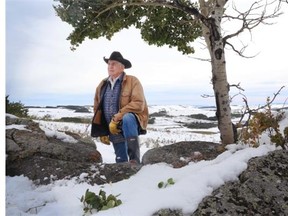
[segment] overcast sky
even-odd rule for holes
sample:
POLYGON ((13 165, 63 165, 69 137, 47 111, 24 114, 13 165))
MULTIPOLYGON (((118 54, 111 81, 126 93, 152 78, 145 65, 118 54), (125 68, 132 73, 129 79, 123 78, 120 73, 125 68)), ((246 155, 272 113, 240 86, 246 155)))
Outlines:
MULTIPOLYGON (((212 73, 210 63, 194 59, 191 57, 207 57, 208 52, 204 49, 199 40, 196 44, 196 54, 185 56, 176 50, 165 47, 150 46, 142 40, 139 31, 134 29, 124 30, 114 36, 111 41, 103 39, 86 40, 76 51, 72 52, 69 43, 66 39, 72 29, 69 25, 63 22, 56 16, 52 5, 56 3, 51 0, 6 0, 6 93, 12 101, 20 101, 26 105, 63 105, 67 104, 84 105, 89 105, 93 104, 94 91, 99 82, 107 76, 107 66, 102 57, 109 57, 113 51, 120 51, 124 57, 130 60, 133 68, 126 70, 126 74, 136 75, 142 83, 149 104, 172 104, 215 105, 214 98, 204 98, 200 96, 206 94, 212 95, 213 91, 210 81, 212 73)), ((226 51, 227 71, 228 80, 231 85, 241 83, 241 87, 245 89, 245 94, 251 104, 260 104, 265 102, 267 96, 271 96, 279 90, 281 86, 286 85, 276 102, 283 103, 288 96, 288 73, 287 54, 288 46, 287 37, 288 4, 283 10, 285 14, 273 22, 276 24, 272 26, 263 26, 253 30, 252 35, 245 34, 242 40, 249 45, 248 54, 252 55, 259 53, 257 57, 250 59, 244 59, 235 55, 230 51, 226 51)), ((242 0, 240 6, 250 5, 251 0, 242 0)), ((232 103, 241 103, 243 97, 239 96, 232 103)), ((239 91, 235 89, 231 89, 231 96, 239 91)))

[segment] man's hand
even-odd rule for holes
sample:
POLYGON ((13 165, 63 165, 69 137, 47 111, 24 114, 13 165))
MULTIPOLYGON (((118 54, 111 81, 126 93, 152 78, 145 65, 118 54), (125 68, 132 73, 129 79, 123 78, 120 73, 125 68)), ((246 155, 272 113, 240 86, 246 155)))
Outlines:
POLYGON ((103 144, 110 145, 110 141, 108 136, 102 136, 101 135, 100 140, 103 144))
POLYGON ((111 134, 116 135, 114 134, 118 134, 122 131, 119 129, 118 128, 119 121, 115 122, 117 121, 111 120, 110 124, 109 125, 109 129, 111 133, 111 134))

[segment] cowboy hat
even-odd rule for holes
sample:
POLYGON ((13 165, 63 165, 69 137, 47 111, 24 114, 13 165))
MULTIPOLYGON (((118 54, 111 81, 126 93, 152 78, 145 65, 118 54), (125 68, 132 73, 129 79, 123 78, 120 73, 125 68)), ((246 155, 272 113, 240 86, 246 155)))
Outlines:
POLYGON ((131 62, 128 60, 123 58, 123 57, 120 52, 115 51, 113 52, 112 53, 109 58, 107 58, 103 57, 104 60, 107 64, 108 62, 108 60, 112 60, 117 61, 123 64, 125 68, 131 68, 132 66, 131 62))

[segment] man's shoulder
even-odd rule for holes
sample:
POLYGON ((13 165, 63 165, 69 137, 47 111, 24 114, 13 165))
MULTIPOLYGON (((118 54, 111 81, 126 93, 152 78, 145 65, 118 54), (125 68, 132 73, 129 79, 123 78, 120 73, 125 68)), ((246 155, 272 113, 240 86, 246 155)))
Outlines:
POLYGON ((138 78, 136 76, 125 74, 124 79, 134 81, 132 80, 137 80, 138 82, 138 78))
POLYGON ((108 78, 104 78, 106 79, 102 79, 97 86, 98 89, 102 88, 105 84, 106 82, 107 84, 108 78))

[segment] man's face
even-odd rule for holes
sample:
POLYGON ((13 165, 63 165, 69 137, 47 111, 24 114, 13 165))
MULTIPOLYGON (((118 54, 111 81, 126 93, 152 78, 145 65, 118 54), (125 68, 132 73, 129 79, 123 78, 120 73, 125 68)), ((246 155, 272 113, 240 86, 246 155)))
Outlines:
POLYGON ((124 65, 117 61, 113 60, 108 60, 108 72, 109 76, 110 76, 114 79, 118 77, 124 70, 125 66, 124 68, 124 65))

